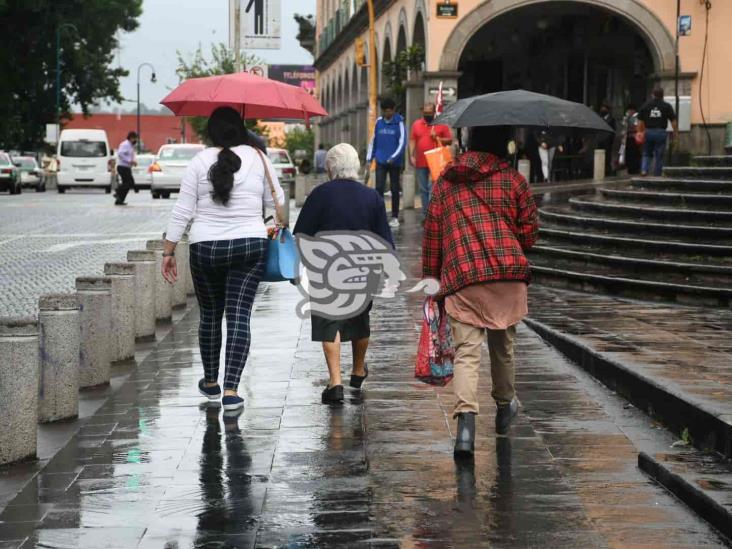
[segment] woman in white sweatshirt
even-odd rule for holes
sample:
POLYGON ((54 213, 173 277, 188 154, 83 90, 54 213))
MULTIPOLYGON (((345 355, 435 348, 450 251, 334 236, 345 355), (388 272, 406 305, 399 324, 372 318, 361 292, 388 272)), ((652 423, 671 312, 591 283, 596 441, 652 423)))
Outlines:
POLYGON ((172 212, 165 238, 163 276, 171 283, 178 278, 174 250, 190 221, 190 265, 200 310, 199 343, 205 377, 199 381, 199 391, 210 400, 218 400, 222 394, 218 381, 220 352, 222 341, 222 316, 226 314, 227 334, 222 402, 225 410, 236 410, 243 407, 245 401, 237 395, 238 384, 247 359, 250 345, 250 320, 255 293, 264 271, 267 234, 262 215, 263 204, 273 208, 274 202, 265 174, 265 168, 273 180, 278 203, 284 204, 284 195, 269 159, 257 149, 249 145, 246 129, 238 113, 233 108, 223 107, 215 110, 208 121, 208 136, 213 146, 202 151, 192 160, 182 180, 179 198, 172 212))

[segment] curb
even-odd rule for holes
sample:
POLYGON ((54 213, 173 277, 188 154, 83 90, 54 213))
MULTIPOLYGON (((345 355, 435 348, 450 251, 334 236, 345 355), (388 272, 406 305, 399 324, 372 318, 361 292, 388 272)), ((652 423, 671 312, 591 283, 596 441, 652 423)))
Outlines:
POLYGON ((641 452, 638 457, 638 467, 667 490, 678 498, 696 513, 727 537, 732 539, 732 510, 726 508, 710 497, 699 488, 679 475, 673 472, 645 452, 641 452))
POLYGON ((604 384, 650 416, 662 421, 664 425, 679 436, 686 428, 696 447, 703 449, 713 449, 727 457, 732 457, 732 426, 698 404, 672 392, 669 388, 633 370, 631 366, 611 359, 574 337, 559 331, 539 321, 529 318, 524 318, 525 324, 566 356, 604 384))

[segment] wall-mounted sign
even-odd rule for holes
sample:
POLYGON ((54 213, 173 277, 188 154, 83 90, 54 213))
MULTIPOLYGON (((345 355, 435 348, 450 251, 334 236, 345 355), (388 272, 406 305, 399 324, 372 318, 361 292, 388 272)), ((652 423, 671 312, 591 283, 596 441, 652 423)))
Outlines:
POLYGON ((265 64, 261 64, 259 65, 255 65, 247 68, 248 72, 255 75, 266 78, 268 77, 268 66, 265 64))
MULTIPOLYGON (((457 91, 455 87, 443 87, 443 96, 447 98, 451 98, 457 95, 457 91)), ((430 95, 437 95, 439 88, 437 87, 432 87, 428 90, 430 95)))
POLYGON ((457 18, 458 14, 458 6, 456 1, 446 0, 442 0, 437 3, 436 14, 437 18, 457 18))
POLYGON ((678 27, 679 36, 688 36, 691 34, 692 20, 692 16, 687 15, 679 16, 678 27))

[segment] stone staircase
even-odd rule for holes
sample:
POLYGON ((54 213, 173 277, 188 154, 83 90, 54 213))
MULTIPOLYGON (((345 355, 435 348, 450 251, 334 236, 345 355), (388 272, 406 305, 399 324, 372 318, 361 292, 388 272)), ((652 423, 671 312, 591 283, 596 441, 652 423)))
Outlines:
POLYGON ((701 305, 732 307, 732 156, 696 157, 694 167, 667 167, 662 178, 634 178, 626 185, 598 189, 595 194, 575 197, 560 205, 546 205, 540 208, 541 230, 539 243, 530 253, 535 283, 596 293, 609 293, 627 297, 701 305))

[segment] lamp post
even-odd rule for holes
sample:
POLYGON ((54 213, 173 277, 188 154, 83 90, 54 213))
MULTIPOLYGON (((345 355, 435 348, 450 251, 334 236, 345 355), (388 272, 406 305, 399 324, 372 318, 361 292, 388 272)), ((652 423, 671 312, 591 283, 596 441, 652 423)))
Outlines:
POLYGON ((150 68, 152 72, 151 79, 151 83, 156 83, 156 74, 154 66, 151 64, 146 62, 139 65, 137 69, 137 112, 136 110, 137 134, 138 137, 137 142, 137 152, 140 153, 141 151, 142 138, 141 137, 141 125, 140 102, 140 73, 142 68, 146 66, 150 68))
POLYGON ((56 111, 57 137, 58 139, 58 133, 60 129, 61 107, 61 32, 65 29, 71 29, 78 34, 78 30, 76 26, 70 23, 61 23, 56 30, 56 111))

